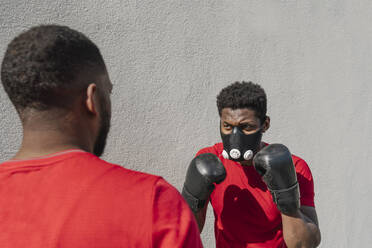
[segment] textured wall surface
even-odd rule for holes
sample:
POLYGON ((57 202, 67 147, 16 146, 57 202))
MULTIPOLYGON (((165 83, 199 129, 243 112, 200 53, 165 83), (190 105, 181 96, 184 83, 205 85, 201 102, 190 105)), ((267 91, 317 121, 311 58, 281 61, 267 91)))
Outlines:
MULTIPOLYGON (((198 149, 219 142, 217 111, 215 105, 215 97, 221 88, 236 80, 250 80, 260 83, 267 91, 269 102, 269 112, 272 122, 271 128, 264 137, 265 141, 285 143, 293 153, 302 157, 308 162, 315 178, 316 203, 322 234, 322 248, 367 247, 372 243, 371 187, 372 121, 372 1, 366 0, 280 1, 276 0, 192 1, 87 0, 83 1, 0 0, 0 46, 1 58, 9 41, 18 33, 33 25, 44 23, 54 23, 67 25, 85 33, 99 46, 104 57, 114 86, 112 126, 104 158, 129 168, 161 175, 180 190, 188 164, 198 149)), ((6 160, 15 153, 20 143, 22 132, 16 112, 1 88, 0 95, 0 160, 6 160)), ((214 247, 213 213, 209 210, 209 218, 202 236, 206 247, 214 247)))

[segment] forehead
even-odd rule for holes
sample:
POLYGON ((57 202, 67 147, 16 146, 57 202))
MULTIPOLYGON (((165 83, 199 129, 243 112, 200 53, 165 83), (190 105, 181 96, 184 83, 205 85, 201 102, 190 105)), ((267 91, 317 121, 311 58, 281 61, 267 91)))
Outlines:
POLYGON ((233 123, 248 122, 259 122, 259 119, 258 119, 254 110, 247 108, 240 109, 224 108, 221 113, 221 120, 233 123))

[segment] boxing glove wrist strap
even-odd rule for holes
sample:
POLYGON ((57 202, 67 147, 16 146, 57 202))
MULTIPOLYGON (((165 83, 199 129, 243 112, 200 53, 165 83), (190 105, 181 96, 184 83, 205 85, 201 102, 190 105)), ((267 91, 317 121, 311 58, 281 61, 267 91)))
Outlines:
POLYGON ((285 214, 289 214, 295 212, 300 206, 300 200, 299 202, 300 197, 299 186, 297 181, 293 186, 290 187, 285 189, 275 190, 269 189, 272 195, 273 199, 273 200, 276 204, 280 212, 284 213, 285 214))
POLYGON ((199 210, 203 208, 206 202, 206 200, 201 200, 192 195, 186 188, 184 185, 182 192, 182 195, 188 204, 191 209, 194 213, 198 212, 199 210))

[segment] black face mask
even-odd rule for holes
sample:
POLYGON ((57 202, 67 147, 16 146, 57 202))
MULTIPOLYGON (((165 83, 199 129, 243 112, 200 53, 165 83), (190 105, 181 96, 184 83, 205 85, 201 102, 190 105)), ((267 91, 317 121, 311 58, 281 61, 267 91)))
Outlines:
POLYGON ((233 127, 233 130, 231 134, 224 134, 220 131, 223 143, 223 150, 222 154, 224 158, 239 162, 252 159, 254 154, 258 152, 260 146, 262 135, 262 131, 260 129, 254 133, 248 135, 244 134, 240 127, 233 127))

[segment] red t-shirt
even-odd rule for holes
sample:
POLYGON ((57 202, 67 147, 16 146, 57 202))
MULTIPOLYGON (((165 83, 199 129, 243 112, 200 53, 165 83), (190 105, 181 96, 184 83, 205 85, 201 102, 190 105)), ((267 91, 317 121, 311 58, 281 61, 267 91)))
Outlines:
POLYGON ((31 160, 18 160, 8 161, 0 164, 0 247, 5 248, 48 248, 52 247, 65 248, 81 248, 158 247, 202 247, 197 224, 188 206, 177 190, 160 177, 129 170, 113 164, 108 163, 89 153, 79 150, 71 150, 31 160))
MULTIPOLYGON (((217 248, 279 248, 286 247, 283 236, 281 215, 273 201, 272 197, 261 177, 256 171, 253 166, 243 166, 238 163, 228 159, 224 159, 222 155, 223 147, 223 143, 218 143, 211 147, 204 148, 197 153, 197 155, 204 153, 212 153, 218 156, 225 168, 227 173, 227 177, 222 183, 217 185, 210 198, 210 201, 214 210, 215 220, 215 235, 217 248)), ((301 205, 314 207, 314 189, 312 175, 308 166, 304 160, 296 156, 292 155, 293 161, 296 169, 297 177, 300 189, 301 201, 301 205)))

